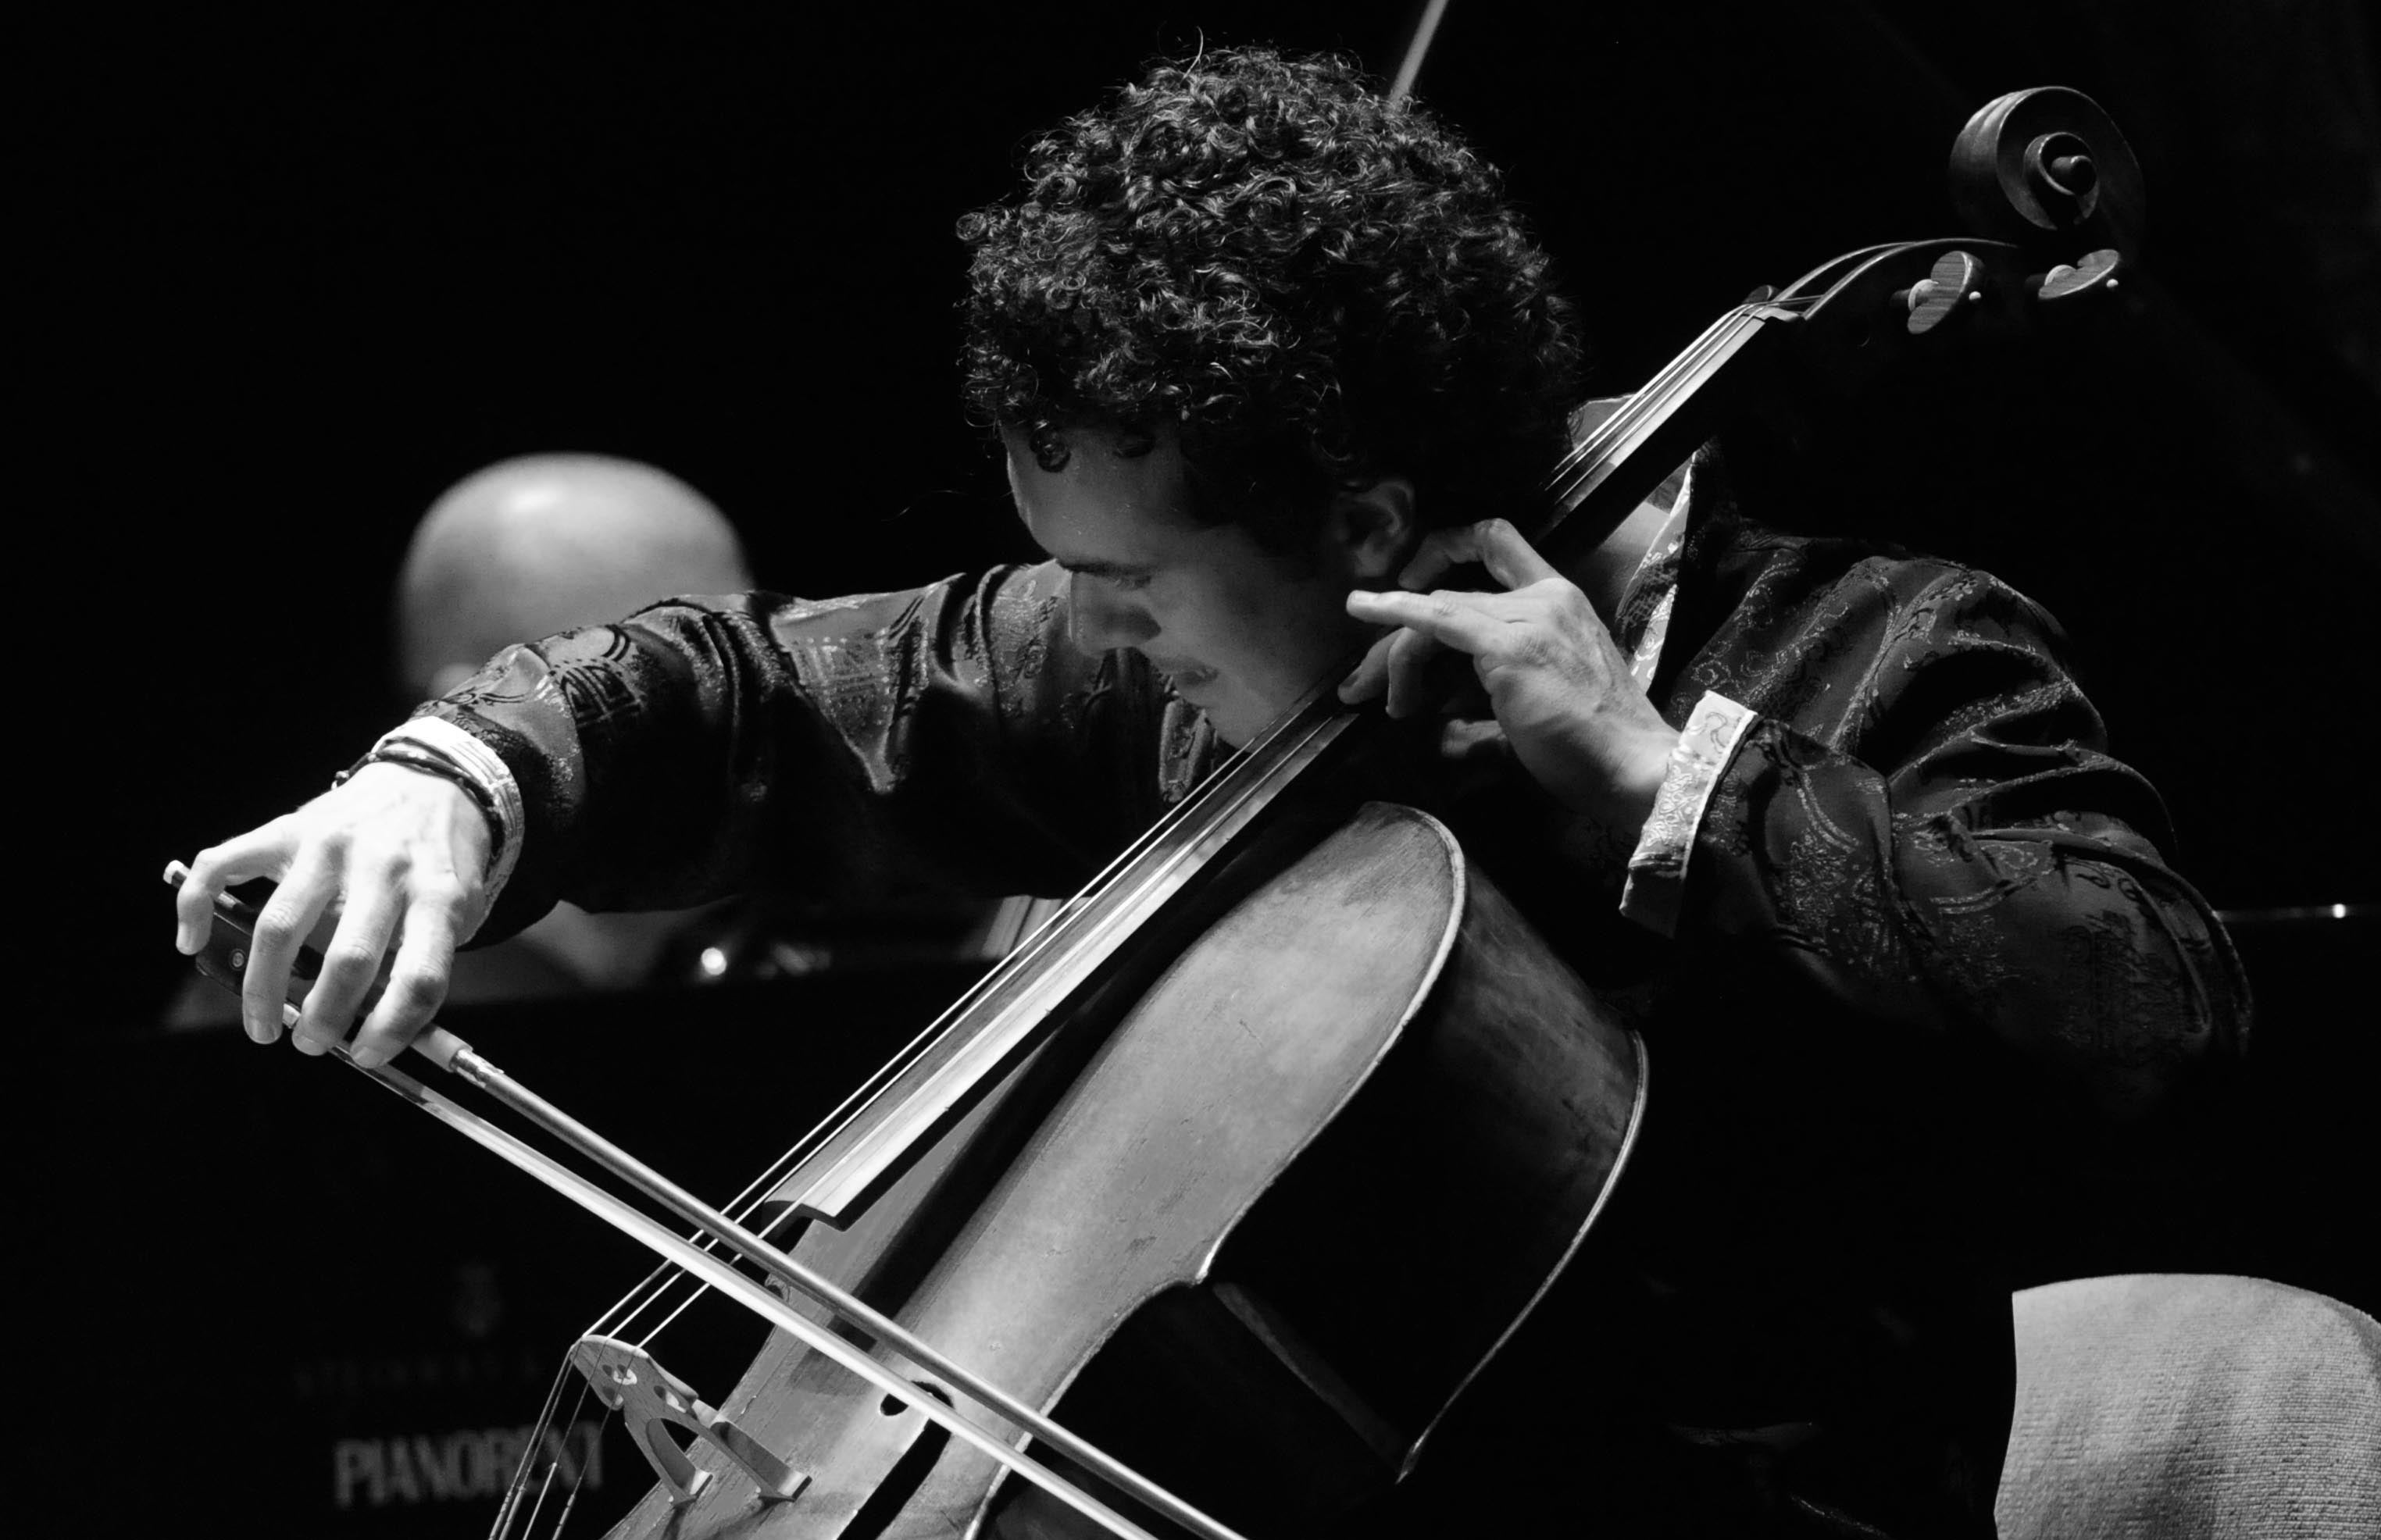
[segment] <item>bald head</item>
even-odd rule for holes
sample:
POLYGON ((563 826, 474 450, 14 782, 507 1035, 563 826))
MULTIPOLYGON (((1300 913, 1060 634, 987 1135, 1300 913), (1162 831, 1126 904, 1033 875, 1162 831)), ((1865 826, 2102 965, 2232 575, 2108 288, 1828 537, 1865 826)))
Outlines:
POLYGON ((551 455, 507 460, 470 476, 442 496, 417 527, 395 595, 399 681, 415 698, 446 692, 503 647, 578 626, 617 619, 653 601, 678 595, 738 592, 754 587, 739 539, 720 512, 686 484, 650 466, 604 456, 551 455))

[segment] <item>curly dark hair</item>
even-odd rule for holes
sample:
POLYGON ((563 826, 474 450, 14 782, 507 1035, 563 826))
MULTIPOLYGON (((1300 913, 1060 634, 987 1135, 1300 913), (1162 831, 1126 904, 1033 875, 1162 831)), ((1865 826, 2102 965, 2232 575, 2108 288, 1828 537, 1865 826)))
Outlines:
POLYGON ((1063 430, 1097 426, 1149 443, 1167 426, 1178 430, 1199 516, 1241 523, 1276 550, 1306 539, 1336 491, 1396 473, 1414 479, 1424 521, 1441 523, 1520 511, 1562 449, 1581 358, 1568 304, 1551 288, 1548 260, 1503 200, 1498 174, 1419 108, 1387 102, 1349 60, 1250 48, 1161 66, 1099 110, 1071 118, 1028 150, 1023 197, 966 216, 958 233, 973 249, 964 357, 970 413, 980 422, 1026 432, 1045 469, 1064 465, 1063 430))

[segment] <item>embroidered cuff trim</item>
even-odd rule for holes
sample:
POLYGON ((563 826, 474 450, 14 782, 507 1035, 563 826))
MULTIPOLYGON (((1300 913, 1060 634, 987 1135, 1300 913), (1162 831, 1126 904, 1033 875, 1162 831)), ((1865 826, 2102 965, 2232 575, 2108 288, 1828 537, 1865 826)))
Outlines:
POLYGON ((1619 908, 1624 916, 1667 937, 1676 931, 1694 837, 1716 783, 1756 713, 1716 692, 1706 692, 1697 703, 1668 761, 1666 775, 1630 861, 1619 908))

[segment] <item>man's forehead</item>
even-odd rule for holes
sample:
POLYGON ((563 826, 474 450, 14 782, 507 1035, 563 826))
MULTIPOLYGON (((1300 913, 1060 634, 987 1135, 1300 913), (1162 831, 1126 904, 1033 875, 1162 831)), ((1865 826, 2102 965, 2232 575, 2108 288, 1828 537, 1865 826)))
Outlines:
POLYGON ((1107 467, 1129 474, 1177 471, 1180 468, 1180 433, 1170 427, 1154 430, 1129 430, 1107 427, 1089 426, 1031 431, 1006 423, 998 429, 1013 477, 1037 471, 1044 475, 1062 474, 1083 467, 1107 467), (1054 463, 1044 465, 1045 455, 1054 463))
POLYGON ((1031 527, 1052 524, 1054 535, 1070 530, 1085 537, 1111 538, 1198 526, 1187 514, 1187 486, 1178 452, 1171 443, 1124 440, 1116 435, 1083 430, 1065 435, 1066 459, 1054 469, 1045 467, 1023 435, 1004 430, 1007 478, 1020 516, 1031 527))

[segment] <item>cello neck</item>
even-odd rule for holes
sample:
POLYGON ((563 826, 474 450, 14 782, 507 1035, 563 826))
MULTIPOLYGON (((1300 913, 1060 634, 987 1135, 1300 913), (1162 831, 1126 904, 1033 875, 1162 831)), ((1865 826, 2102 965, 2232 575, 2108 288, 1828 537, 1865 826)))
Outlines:
POLYGON ((1606 540, 1630 513, 1716 432, 1723 416, 1740 398, 1745 382, 1775 348, 1765 340, 1800 316, 1794 309, 1756 298, 1724 313, 1636 393, 1615 404, 1591 403, 1575 420, 1575 444, 1549 479, 1541 520, 1528 533, 1533 545, 1559 570, 1572 570, 1606 540))

